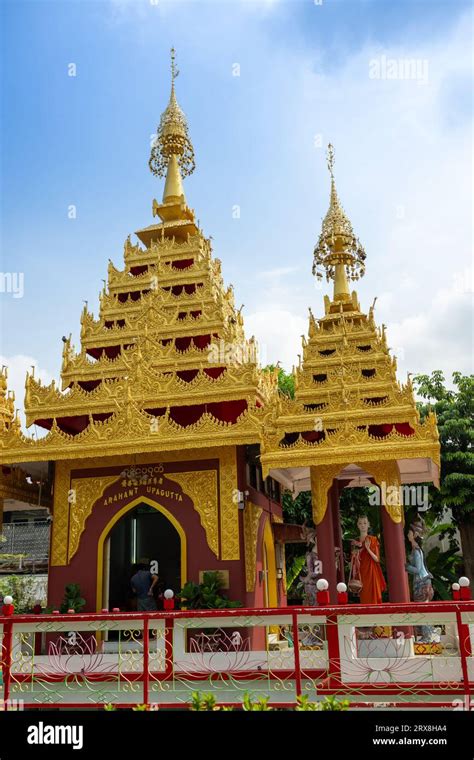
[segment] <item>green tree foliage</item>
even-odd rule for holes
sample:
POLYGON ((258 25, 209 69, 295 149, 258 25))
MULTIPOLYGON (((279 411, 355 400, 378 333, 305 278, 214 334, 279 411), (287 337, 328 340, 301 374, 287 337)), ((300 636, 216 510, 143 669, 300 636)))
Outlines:
POLYGON ((311 491, 300 492, 294 500, 290 491, 285 491, 282 496, 282 505, 284 521, 287 523, 303 524, 312 525, 312 512, 311 491))
MULTIPOLYGON (((465 574, 474 581, 474 453, 473 449, 474 429, 474 375, 465 376, 455 371, 452 376, 454 390, 447 389, 443 372, 436 370, 430 375, 418 375, 414 377, 414 383, 418 393, 425 401, 418 404, 421 417, 425 418, 432 408, 436 412, 441 446, 441 478, 440 491, 430 488, 430 502, 436 515, 442 516, 446 506, 452 510, 453 520, 460 531, 465 574)), ((448 527, 446 533, 451 533, 448 527)))
MULTIPOLYGON (((305 555, 308 548, 302 543, 287 543, 285 547, 286 575, 288 600, 292 603, 302 603, 303 586, 299 578, 305 564, 305 555)), ((284 522, 301 525, 305 524, 311 528, 313 525, 312 512, 311 491, 301 492, 294 500, 290 491, 284 491, 282 495, 282 506, 284 522)))
MULTIPOLYGON (((292 373, 288 373, 282 368, 278 367, 278 390, 281 395, 294 399, 295 393, 295 387, 294 376, 292 373)), ((262 369, 265 372, 273 372, 277 369, 276 365, 271 364, 262 369)))
POLYGON ((22 614, 31 612, 35 603, 34 589, 31 583, 31 576, 8 575, 0 578, 0 596, 3 597, 10 594, 13 598, 13 602, 16 614, 22 614))
MULTIPOLYGON (((291 563, 288 563, 288 557, 287 560, 286 583, 287 594, 292 598, 298 594, 302 595, 302 584, 300 580, 301 575, 305 566, 305 554, 298 553, 293 556, 291 563)), ((301 547, 299 547, 299 552, 301 552, 301 547)))

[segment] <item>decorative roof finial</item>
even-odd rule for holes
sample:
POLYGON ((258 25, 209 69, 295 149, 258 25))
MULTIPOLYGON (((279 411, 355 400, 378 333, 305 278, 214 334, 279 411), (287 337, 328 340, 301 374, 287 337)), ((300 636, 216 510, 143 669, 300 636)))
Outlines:
POLYGON ((333 146, 330 142, 328 145, 327 152, 327 164, 330 174, 332 180, 334 180, 334 174, 333 172, 335 160, 334 155, 334 150, 333 146))
POLYGON ((322 230, 317 244, 314 250, 313 273, 318 279, 322 279, 324 270, 328 281, 332 278, 335 282, 334 291, 334 300, 346 300, 350 299, 348 284, 348 280, 357 280, 364 275, 366 253, 353 231, 351 223, 345 214, 338 197, 334 177, 334 148, 330 142, 327 151, 327 164, 331 179, 330 204, 329 209, 322 223, 322 230))
POLYGON ((175 51, 174 47, 172 47, 170 53, 171 51, 171 72, 172 88, 174 88, 174 81, 179 74, 179 71, 176 66, 175 57, 175 51))
MULTIPOLYGON (((167 173, 170 163, 178 166, 182 176, 189 176, 195 169, 194 150, 188 135, 188 128, 186 118, 176 99, 174 86, 174 82, 179 73, 175 60, 175 49, 171 48, 171 90, 169 102, 161 117, 156 136, 152 146, 149 162, 149 168, 155 176, 164 177, 167 173)), ((176 172, 174 166, 172 171, 176 172)))

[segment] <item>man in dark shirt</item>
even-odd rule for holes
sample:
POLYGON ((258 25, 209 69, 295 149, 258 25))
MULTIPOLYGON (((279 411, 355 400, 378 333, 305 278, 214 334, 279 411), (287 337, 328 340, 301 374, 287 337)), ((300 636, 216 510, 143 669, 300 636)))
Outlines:
POLYGON ((158 576, 150 572, 148 563, 141 561, 138 565, 138 569, 131 579, 132 588, 137 597, 137 611, 157 611, 157 606, 153 594, 153 590, 158 580, 158 576))

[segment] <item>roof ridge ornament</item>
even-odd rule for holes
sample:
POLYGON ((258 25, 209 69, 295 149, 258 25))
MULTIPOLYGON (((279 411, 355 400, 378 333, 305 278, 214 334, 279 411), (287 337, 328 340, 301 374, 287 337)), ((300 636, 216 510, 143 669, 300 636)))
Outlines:
POLYGON ((317 279, 321 280, 325 271, 327 281, 334 279, 334 300, 346 300, 350 299, 348 284, 348 280, 357 280, 364 275, 366 253, 359 240, 355 235, 352 226, 341 205, 337 193, 334 175, 335 154, 333 145, 329 142, 327 150, 327 164, 331 179, 330 202, 329 208, 322 223, 322 228, 317 244, 314 249, 314 257, 312 270, 317 279))

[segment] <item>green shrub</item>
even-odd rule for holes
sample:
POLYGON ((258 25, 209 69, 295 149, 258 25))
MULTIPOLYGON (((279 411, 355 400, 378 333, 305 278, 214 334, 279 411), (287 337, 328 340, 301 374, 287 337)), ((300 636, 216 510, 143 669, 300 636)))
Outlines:
POLYGON ((346 699, 342 700, 338 700, 336 696, 328 696, 318 703, 317 709, 320 711, 347 711, 350 707, 350 702, 346 699))
POLYGON ((210 571, 203 574, 203 582, 199 584, 189 581, 185 584, 179 594, 180 601, 187 609, 221 609, 242 607, 241 601, 230 601, 222 592, 222 580, 218 571, 210 571))
POLYGON ((211 693, 205 693, 201 694, 198 690, 192 693, 191 700, 191 705, 190 707, 191 711, 216 711, 220 709, 217 705, 215 696, 211 693))
POLYGON ((297 703, 294 711, 318 711, 318 703, 309 701, 309 695, 301 695, 297 697, 297 703))
POLYGON ((248 692, 245 692, 242 702, 243 710, 246 711, 271 711, 274 709, 269 706, 269 696, 262 697, 254 701, 252 701, 251 697, 248 692))
POLYGON ((79 584, 71 583, 73 584, 67 584, 65 588, 65 595, 60 606, 60 613, 67 613, 69 609, 73 609, 76 612, 80 612, 86 604, 86 600, 81 595, 79 584))

